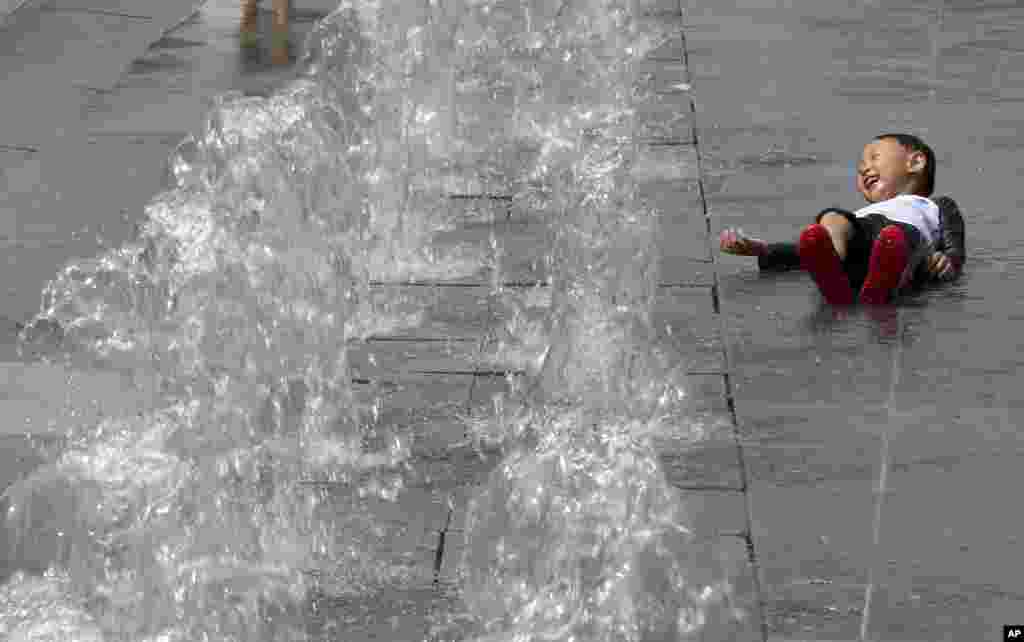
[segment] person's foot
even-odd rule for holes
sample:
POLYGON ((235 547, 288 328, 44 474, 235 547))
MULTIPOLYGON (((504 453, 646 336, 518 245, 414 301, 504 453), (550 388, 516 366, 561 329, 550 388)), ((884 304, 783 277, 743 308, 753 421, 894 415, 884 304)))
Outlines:
POLYGON ((767 251, 767 243, 762 240, 746 236, 741 229, 729 228, 721 232, 720 239, 720 248, 722 252, 739 256, 761 256, 767 251))
POLYGON ((239 33, 239 37, 240 47, 245 50, 253 50, 259 48, 259 34, 257 31, 248 29, 242 29, 239 33))
POLYGON ((874 243, 869 261, 869 270, 860 293, 860 301, 865 304, 876 305, 888 303, 894 293, 906 280, 909 254, 905 232, 899 227, 892 224, 882 229, 874 243))
POLYGON ((854 294, 840 258, 836 252, 830 236, 826 228, 819 224, 812 224, 805 228, 799 238, 798 251, 802 268, 811 275, 827 303, 835 305, 851 305, 854 301, 854 294))

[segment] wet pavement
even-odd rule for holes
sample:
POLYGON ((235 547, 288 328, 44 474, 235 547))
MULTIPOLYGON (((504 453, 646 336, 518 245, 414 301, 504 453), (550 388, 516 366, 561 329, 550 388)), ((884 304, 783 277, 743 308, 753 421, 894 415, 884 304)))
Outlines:
MULTIPOLYGON (((662 279, 656 314, 660 342, 687 364, 693 403, 686 421, 702 422, 707 438, 696 445, 666 436, 663 460, 672 483, 682 488, 700 536, 717 551, 749 615, 724 640, 761 640, 759 601, 773 640, 855 640, 865 626, 871 640, 994 640, 1024 612, 1023 518, 1012 497, 1020 482, 1024 439, 1017 435, 1020 295, 1016 180, 1024 93, 1024 11, 1012 3, 954 1, 866 3, 795 1, 685 4, 680 19, 668 1, 662 19, 678 21, 686 38, 654 55, 644 81, 659 88, 643 137, 643 194, 663 212, 662 279), (714 234, 731 225, 770 239, 789 239, 824 205, 857 206, 852 170, 863 143, 884 130, 920 134, 939 155, 937 192, 957 198, 967 222, 968 264, 962 281, 912 298, 881 320, 856 309, 840 319, 821 306, 805 274, 759 275, 749 260, 707 254, 703 190, 714 234), (717 268, 723 318, 716 315, 711 294, 717 268), (735 400, 735 422, 724 397, 731 389, 735 400)), ((98 401, 97 413, 132 411, 153 395, 142 382, 127 382, 110 373, 75 373, 43 364, 20 365, 11 346, 19 324, 38 308, 40 290, 66 259, 94 255, 127 239, 150 197, 162 188, 165 157, 184 134, 197 128, 209 97, 229 89, 262 94, 293 76, 295 68, 271 66, 266 51, 244 53, 237 47, 237 4, 211 1, 193 15, 191 1, 120 4, 113 0, 58 0, 26 4, 0 32, 5 112, 0 115, 0 164, 6 193, 0 212, 7 268, 3 273, 3 407, 7 414, 0 484, 22 475, 56 437, 48 430, 79 397, 98 401)), ((505 388, 502 368, 486 359, 503 317, 485 281, 455 284, 378 284, 374 290, 385 299, 398 288, 425 314, 418 329, 352 346, 352 360, 359 389, 382 400, 377 432, 411 431, 421 483, 379 514, 396 534, 381 557, 399 558, 412 569, 401 583, 364 599, 323 599, 310 622, 319 639, 425 639, 436 612, 460 609, 454 578, 465 498, 496 463, 465 446, 465 417, 492 412, 492 396, 505 388)), ((500 238, 508 257, 504 277, 512 281, 542 278, 531 260, 545 251, 548 230, 527 212, 508 212, 504 202, 478 193, 452 200, 467 213, 453 240, 500 238)), ((332 5, 295 0, 295 41, 332 5)))
POLYGON ((956 284, 924 294, 900 309, 905 332, 891 399, 895 339, 886 326, 857 313, 849 320, 822 323, 803 278, 759 278, 738 259, 724 258, 724 305, 734 339, 737 402, 751 483, 755 545, 762 566, 773 631, 850 640, 858 635, 868 569, 874 567, 876 585, 868 631, 877 639, 993 639, 1023 608, 1018 539, 1024 520, 1005 504, 1021 477, 1015 469, 1021 445, 1016 377, 1020 341, 1013 325, 1019 298, 1010 241, 1023 229, 1011 214, 1019 198, 1008 186, 1020 170, 1009 160, 1008 117, 1020 95, 1022 11, 1004 3, 889 3, 856 7, 804 2, 783 11, 761 3, 688 12, 698 127, 709 160, 710 207, 722 227, 736 225, 767 238, 784 239, 825 205, 856 206, 852 184, 854 155, 868 137, 886 130, 920 134, 938 154, 937 193, 953 195, 966 213, 970 257, 965 277, 956 284), (880 472, 880 441, 888 435, 890 464, 878 546, 872 545, 873 505, 880 472))

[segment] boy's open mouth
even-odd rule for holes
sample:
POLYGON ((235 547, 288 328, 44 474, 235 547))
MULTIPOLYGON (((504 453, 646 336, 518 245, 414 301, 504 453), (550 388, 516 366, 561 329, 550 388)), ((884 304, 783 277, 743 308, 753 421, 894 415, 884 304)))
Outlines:
POLYGON ((864 180, 864 185, 866 190, 872 190, 875 184, 879 181, 878 177, 866 177, 864 180))

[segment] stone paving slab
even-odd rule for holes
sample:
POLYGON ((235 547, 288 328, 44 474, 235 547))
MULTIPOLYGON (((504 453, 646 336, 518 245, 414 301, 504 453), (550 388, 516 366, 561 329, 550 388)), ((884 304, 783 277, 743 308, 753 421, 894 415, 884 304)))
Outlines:
POLYGON ((0 434, 48 436, 56 425, 72 422, 84 424, 94 423, 105 417, 134 413, 153 406, 155 395, 150 382, 129 378, 121 374, 112 372, 78 370, 56 365, 5 363, 0 365, 0 405, 3 409, 5 421, 0 434))
MULTIPOLYGON (((194 131, 200 126, 210 98, 229 89, 262 96, 296 74, 293 68, 273 65, 261 51, 250 57, 241 57, 237 44, 237 29, 212 29, 207 19, 201 17, 183 24, 166 37, 160 38, 131 62, 110 91, 91 96, 87 109, 86 123, 90 130, 100 132, 194 131), (154 94, 163 95, 163 101, 154 104, 154 94)), ((290 23, 293 40, 300 43, 313 26, 307 22, 295 21, 290 23)))
POLYGON ((637 106, 642 106, 653 99, 668 99, 675 98, 680 107, 680 111, 684 111, 684 100, 688 95, 687 72, 680 56, 681 40, 674 38, 650 54, 647 59, 634 64, 632 70, 634 77, 634 84, 641 97, 637 102, 637 106), (678 55, 673 60, 668 59, 673 54, 678 55))
POLYGON ((395 642, 419 642, 425 639, 436 639, 440 642, 454 641, 463 639, 461 635, 436 637, 430 623, 431 617, 458 607, 458 597, 449 585, 425 585, 406 588, 388 587, 371 594, 353 594, 336 597, 325 596, 318 601, 316 612, 312 613, 310 631, 311 639, 317 642, 330 642, 341 639, 357 642, 386 639, 395 642))
MULTIPOLYGON (((683 178, 662 180, 656 178, 642 181, 637 185, 636 195, 639 201, 659 214, 662 225, 680 222, 704 223, 704 215, 697 182, 696 159, 694 148, 689 144, 677 144, 671 141, 663 145, 647 144, 642 147, 649 149, 653 156, 660 156, 663 163, 683 162, 687 166, 679 171, 683 178)), ((700 228, 699 233, 695 232, 696 240, 703 242, 705 233, 700 228)))
POLYGON ((697 166, 695 149, 690 145, 675 144, 669 145, 647 144, 637 145, 637 157, 632 170, 632 174, 639 183, 661 183, 681 181, 694 181, 697 177, 697 166))
MULTIPOLYGON (((388 378, 381 378, 356 384, 357 397, 368 406, 377 406, 370 409, 372 413, 369 423, 374 429, 382 427, 393 429, 392 432, 411 432, 412 436, 419 437, 419 429, 431 431, 430 421, 445 417, 445 423, 456 423, 461 412, 467 414, 473 409, 473 381, 463 375, 451 375, 438 374, 411 381, 398 381, 388 378), (416 426, 416 431, 405 431, 408 426, 416 426)), ((452 439, 452 443, 462 438, 461 434, 457 439, 452 439)))
MULTIPOLYGON (((647 57, 650 61, 672 64, 678 64, 682 57, 682 38, 674 37, 669 39, 664 43, 650 52, 647 57)), ((669 20, 673 20, 677 17, 671 14, 678 8, 666 8, 665 12, 669 20)), ((684 15, 683 19, 685 24, 686 19, 684 15)))
POLYGON ((515 218, 520 219, 530 215, 512 201, 506 185, 497 186, 495 192, 488 192, 483 185, 453 185, 447 207, 447 219, 459 227, 470 227, 474 225, 489 225, 515 218), (472 188, 468 192, 465 188, 472 188))
POLYGON ((0 70, 4 78, 5 108, 10 109, 11 116, 0 123, 0 143, 38 146, 53 139, 54 132, 72 125, 75 108, 82 103, 88 90, 107 90, 111 88, 127 64, 165 31, 193 12, 196 4, 193 0, 160 3, 160 9, 151 15, 122 15, 59 10, 33 2, 22 7, 8 19, 0 45, 0 70))
MULTIPOLYGON (((894 590, 884 585, 875 586, 872 603, 872 620, 891 623, 869 630, 869 639, 906 642, 927 640, 992 639, 1000 639, 1003 623, 1014 619, 1022 606, 1021 600, 1004 596, 983 587, 966 586, 954 577, 923 577, 920 584, 894 590)), ((773 596, 767 610, 773 634, 781 634, 784 641, 812 634, 814 639, 858 640, 865 588, 863 583, 823 586, 805 583, 786 587, 772 587, 773 596)))
MULTIPOLYGON (((58 426, 91 426, 106 418, 145 412, 155 406, 157 398, 152 382, 138 381, 118 373, 80 370, 55 365, 12 363, 0 363, 0 411, 5 419, 0 426, 0 489, 4 490, 59 454, 64 442, 64 434, 56 432, 58 426)), ((54 543, 46 539, 18 549, 18 555, 13 555, 15 536, 7 522, 0 522, 0 581, 4 581, 14 570, 28 568, 42 571, 54 556, 54 543)), ((0 513, 5 513, 6 501, 0 496, 0 513)))
POLYGON ((674 354, 685 361, 689 371, 720 373, 724 365, 722 357, 722 347, 718 320, 708 304, 710 294, 707 288, 675 288, 667 287, 658 289, 653 311, 652 321, 659 344, 671 348, 674 354))
POLYGON ((687 102, 689 94, 681 89, 682 82, 669 84, 635 106, 637 128, 636 137, 645 144, 688 144, 692 142, 693 130, 687 102))
MULTIPOLYGON (((706 535, 698 533, 692 545, 695 559, 716 561, 715 568, 693 568, 692 580, 696 583, 709 583, 724 577, 730 577, 734 593, 730 605, 747 614, 744 618, 724 620, 716 623, 715 631, 724 639, 737 640, 753 640, 758 638, 760 629, 759 621, 749 614, 756 612, 756 603, 752 586, 751 571, 746 559, 745 543, 737 537, 706 535)), ((441 578, 452 582, 458 572, 458 561, 463 554, 465 543, 462 531, 454 530, 446 538, 446 547, 451 546, 451 552, 445 555, 445 563, 442 567, 441 578)))
POLYGON ((553 243, 553 234, 548 222, 535 217, 511 220, 501 224, 495 225, 494 232, 501 246, 502 256, 500 267, 503 281, 524 282, 547 281, 547 271, 545 262, 553 243))
MULTIPOLYGON (((963 441, 964 435, 947 438, 948 445, 934 444, 921 448, 914 445, 928 442, 926 426, 917 429, 893 426, 900 418, 887 418, 885 408, 877 407, 860 415, 849 414, 848 409, 834 405, 800 404, 787 405, 764 403, 748 400, 742 406, 741 443, 747 468, 752 479, 782 486, 810 486, 829 481, 866 481, 877 478, 881 432, 888 432, 892 441, 891 473, 934 469, 947 473, 960 466, 970 469, 1017 456, 1017 448, 1005 453, 999 450, 998 442, 990 447, 972 448, 964 453, 954 455, 950 444, 963 441)), ((731 465, 735 443, 723 432, 682 454, 674 470, 682 470, 681 483, 738 487, 738 464, 731 465)))
MULTIPOLYGON (((41 450, 46 448, 53 449, 58 447, 53 443, 40 443, 40 439, 27 438, 23 435, 2 435, 0 439, 0 453, 2 453, 3 465, 0 469, 0 488, 5 488, 27 476, 48 460, 41 450)), ((25 562, 20 559, 14 559, 10 553, 13 549, 15 538, 5 523, 0 525, 0 551, 4 551, 0 558, 0 580, 7 577, 25 562)), ((6 508, 6 502, 0 500, 0 508, 6 508)))
POLYGON ((970 501, 994 489, 1001 489, 1014 482, 1013 463, 1017 456, 1000 453, 973 456, 957 462, 903 460, 892 468, 890 495, 886 502, 882 555, 898 561, 890 574, 904 580, 931 575, 957 577, 966 585, 989 586, 992 592, 1024 598, 1024 582, 1020 575, 1020 566, 1015 560, 1020 544, 1021 518, 1016 511, 1004 511, 994 514, 984 501, 970 501))
POLYGON ((739 452, 734 442, 725 434, 717 439, 702 442, 689 449, 663 455, 662 460, 667 478, 672 485, 685 488, 716 490, 727 492, 741 492, 743 488, 739 452))
POLYGON ((477 356, 479 346, 472 342, 425 342, 412 340, 408 341, 380 341, 349 347, 348 354, 354 377, 395 381, 421 378, 448 374, 459 376, 472 377, 478 366, 477 356))
POLYGON ((0 29, 4 26, 5 22, 14 11, 15 11, 28 0, 0 0, 0 29))
POLYGON ((7 190, 0 208, 7 268, 3 278, 3 306, 6 314, 19 321, 29 318, 38 309, 43 286, 58 273, 55 267, 72 258, 93 256, 105 247, 117 247, 131 237, 132 225, 152 196, 163 184, 164 159, 180 138, 173 134, 89 137, 69 134, 59 149, 30 155, 19 164, 11 164, 4 168, 7 190), (110 185, 119 185, 116 196, 111 195, 110 185))
MULTIPOLYGON (((528 282, 545 281, 547 277, 546 257, 550 254, 553 243, 553 232, 547 223, 541 219, 511 219, 495 225, 492 230, 478 230, 477 236, 490 238, 492 231, 501 246, 501 272, 503 280, 513 282, 528 282)), ((659 244, 664 252, 658 257, 663 283, 685 284, 710 282, 710 270, 705 241, 694 234, 704 234, 703 219, 691 218, 684 222, 663 224, 667 230, 663 242, 659 244), (678 232, 678 237, 667 235, 678 232)), ((467 233, 461 229, 457 234, 461 241, 467 239, 467 233)), ((666 211, 662 214, 668 219, 679 212, 666 211)), ((695 215, 695 211, 686 211, 687 215, 695 215)))
POLYGON ((490 308, 490 286, 478 282, 471 281, 457 284, 439 282, 432 284, 379 284, 372 287, 370 293, 372 303, 387 314, 393 314, 401 318, 405 316, 419 316, 421 322, 413 326, 396 328, 386 334, 391 338, 420 339, 431 341, 446 339, 457 341, 477 340, 488 332, 495 321, 496 312, 490 308))
POLYGON ((0 58, 0 61, 8 61, 9 69, 0 68, 4 78, 4 99, 5 109, 17 114, 33 114, 32 120, 19 119, 15 123, 13 118, 0 123, 0 140, 5 148, 36 150, 52 144, 70 130, 69 122, 78 117, 81 106, 88 98, 90 91, 70 84, 57 82, 54 78, 35 73, 33 69, 25 67, 17 61, 10 63, 10 58, 0 58))

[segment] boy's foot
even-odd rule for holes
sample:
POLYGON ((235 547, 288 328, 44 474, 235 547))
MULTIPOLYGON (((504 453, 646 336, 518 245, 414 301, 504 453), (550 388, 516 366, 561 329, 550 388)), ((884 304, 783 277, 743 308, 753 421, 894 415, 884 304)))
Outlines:
POLYGON ((720 237, 720 248, 722 252, 739 256, 762 256, 767 250, 767 243, 762 240, 745 236, 741 230, 731 228, 722 231, 720 237))
POLYGON ((860 302, 867 304, 876 305, 888 303, 894 291, 898 289, 905 280, 909 255, 906 236, 902 229, 894 225, 889 225, 882 229, 873 245, 869 263, 869 270, 860 293, 860 302))
POLYGON ((812 276, 827 303, 835 305, 851 305, 854 301, 854 295, 840 258, 836 252, 830 236, 826 228, 819 224, 811 224, 801 233, 798 244, 801 267, 812 276))

